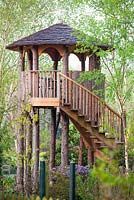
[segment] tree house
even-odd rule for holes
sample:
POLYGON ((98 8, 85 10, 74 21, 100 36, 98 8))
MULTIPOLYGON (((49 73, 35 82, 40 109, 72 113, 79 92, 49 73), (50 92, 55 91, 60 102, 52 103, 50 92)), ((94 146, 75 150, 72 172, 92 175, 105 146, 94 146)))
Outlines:
MULTIPOLYGON (((95 53, 91 51, 83 53, 75 53, 76 45, 78 40, 72 28, 65 24, 59 23, 14 42, 6 47, 7 49, 19 52, 20 56, 19 74, 18 107, 18 112, 21 117, 22 109, 22 102, 29 103, 32 105, 33 111, 38 117, 37 121, 32 121, 27 130, 28 134, 30 135, 26 146, 30 144, 33 130, 35 131, 34 144, 35 162, 33 172, 34 181, 36 182, 38 174, 39 152, 39 108, 51 108, 51 133, 50 156, 50 168, 55 167, 55 154, 57 123, 57 111, 60 112, 62 128, 61 163, 62 168, 68 164, 68 142, 69 120, 73 123, 80 133, 81 138, 80 145, 79 164, 82 164, 82 139, 88 151, 88 162, 94 164, 95 158, 103 159, 104 155, 102 149, 106 147, 111 150, 113 150, 123 143, 122 134, 122 117, 111 108, 101 99, 92 92, 92 81, 88 86, 77 83, 75 79, 82 72, 85 71, 85 63, 86 57, 89 57, 89 71, 93 71, 95 69, 100 69, 100 60, 95 53), (51 58, 53 62, 53 70, 40 70, 39 61, 39 57, 44 53, 48 54, 51 58), (69 71, 69 57, 71 53, 75 54, 78 58, 81 64, 81 72, 72 71, 69 71), (62 72, 58 68, 58 63, 61 59, 63 63, 62 72), (27 68, 25 60, 27 58, 28 67, 27 68), (111 133, 106 137, 106 132, 111 133)), ((18 139, 18 155, 23 154, 24 148, 23 140, 21 136, 24 124, 20 123, 17 139, 18 139)), ((18 164, 18 176, 19 176, 18 185, 21 185, 23 181, 23 165, 18 164)), ((99 47, 105 50, 109 47, 106 45, 102 45, 99 47)), ((30 153, 28 155, 28 159, 32 159, 30 153)), ((30 115, 27 115, 29 121, 31 121, 30 115)), ((20 155, 23 164, 24 160, 20 155)), ((100 87, 104 90, 104 86, 100 87)), ((31 169, 27 167, 29 171, 31 169)))

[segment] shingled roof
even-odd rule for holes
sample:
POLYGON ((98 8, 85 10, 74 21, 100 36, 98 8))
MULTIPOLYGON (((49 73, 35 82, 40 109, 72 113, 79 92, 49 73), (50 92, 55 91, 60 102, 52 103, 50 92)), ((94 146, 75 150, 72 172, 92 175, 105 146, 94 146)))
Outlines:
POLYGON ((48 44, 53 44, 70 45, 75 45, 77 42, 77 37, 73 34, 74 32, 74 30, 69 26, 65 24, 61 23, 50 26, 50 27, 47 28, 37 32, 29 36, 16 41, 8 45, 6 48, 12 50, 18 50, 18 47, 23 46, 39 45, 48 44))

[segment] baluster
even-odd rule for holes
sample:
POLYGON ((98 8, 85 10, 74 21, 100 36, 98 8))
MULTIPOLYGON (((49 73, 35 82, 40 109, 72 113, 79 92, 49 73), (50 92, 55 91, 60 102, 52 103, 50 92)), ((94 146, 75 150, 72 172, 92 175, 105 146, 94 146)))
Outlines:
POLYGON ((94 97, 94 112, 95 110, 94 119, 96 123, 97 121, 97 112, 98 110, 97 99, 98 98, 94 97))
POLYGON ((72 81, 69 81, 69 92, 68 90, 69 98, 69 103, 71 106, 72 93, 72 81))
POLYGON ((61 98, 60 95, 60 80, 59 71, 57 74, 57 78, 56 76, 57 80, 57 96, 56 97, 60 99, 61 98))
POLYGON ((92 112, 91 116, 92 114, 92 119, 90 120, 94 121, 95 119, 94 114, 95 116, 95 107, 94 96, 92 94, 92 100, 91 104, 92 108, 92 112))
POLYGON ((89 98, 88 94, 89 95, 87 91, 86 92, 86 116, 88 119, 89 106, 89 99, 88 96, 89 98))
POLYGON ((72 95, 73 94, 72 96, 73 104, 73 109, 75 109, 75 84, 73 83, 72 85, 73 91, 72 95))
POLYGON ((65 103, 68 103, 68 79, 65 79, 65 103))
POLYGON ((78 105, 79 101, 78 92, 79 87, 76 85, 76 108, 78 111, 79 107, 79 103, 78 105))
POLYGON ((99 127, 100 125, 100 121, 99 123, 100 119, 100 103, 98 99, 96 99, 97 101, 97 123, 99 127))
POLYGON ((80 113, 82 108, 81 106, 82 104, 82 97, 81 99, 82 93, 82 88, 80 86, 79 97, 79 107, 80 113))
POLYGON ((49 98, 49 86, 48 73, 46 73, 46 97, 49 98))
POLYGON ((55 71, 53 73, 53 97, 56 98, 56 80, 55 82, 56 78, 56 74, 57 75, 55 71))

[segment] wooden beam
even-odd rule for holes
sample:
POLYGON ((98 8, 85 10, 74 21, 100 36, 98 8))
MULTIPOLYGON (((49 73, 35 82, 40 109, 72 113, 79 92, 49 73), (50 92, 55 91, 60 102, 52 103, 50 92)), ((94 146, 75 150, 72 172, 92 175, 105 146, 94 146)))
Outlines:
POLYGON ((60 102, 59 98, 32 98, 29 100, 32 105, 32 106, 39 107, 59 107, 60 103, 60 102))

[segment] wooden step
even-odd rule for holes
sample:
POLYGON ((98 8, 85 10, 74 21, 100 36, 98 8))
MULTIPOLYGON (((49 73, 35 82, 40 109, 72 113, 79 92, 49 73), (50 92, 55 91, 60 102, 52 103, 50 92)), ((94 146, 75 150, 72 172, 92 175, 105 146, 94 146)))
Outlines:
POLYGON ((70 106, 72 104, 68 103, 64 103, 64 106, 70 106))
POLYGON ((87 119, 84 120, 88 123, 91 123, 91 120, 87 119))
POLYGON ((74 112, 78 112, 78 110, 77 109, 71 108, 70 110, 74 112))
POLYGON ((95 144, 104 144, 100 141, 94 141, 95 144))
POLYGON ((90 135, 90 138, 93 139, 97 139, 96 136, 92 135, 90 135))

